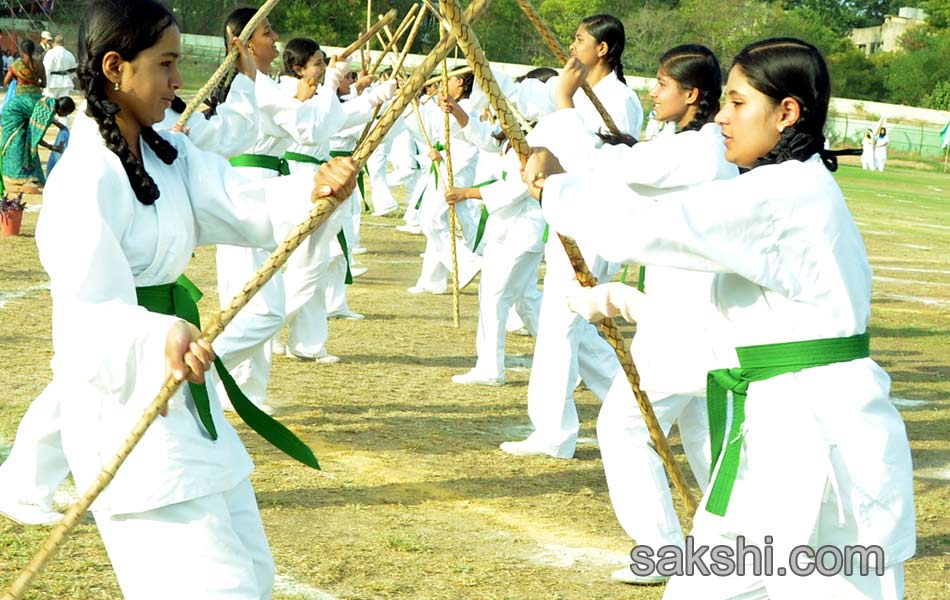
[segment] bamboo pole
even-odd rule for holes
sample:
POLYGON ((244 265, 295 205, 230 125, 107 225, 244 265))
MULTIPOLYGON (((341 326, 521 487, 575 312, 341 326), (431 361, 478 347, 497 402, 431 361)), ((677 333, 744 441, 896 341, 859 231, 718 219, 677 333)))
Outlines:
MULTIPOLYGON (((457 219, 457 213, 454 205, 449 205, 449 219, 451 239, 452 268, 453 288, 453 324, 455 328, 460 328, 460 297, 456 231, 457 219)), ((444 119, 445 157, 447 177, 443 191, 454 189, 454 176, 451 155, 451 116, 444 111, 444 119)), ((443 95, 448 96, 448 74, 447 59, 443 57, 442 66, 442 85, 443 95)), ((440 39, 445 37, 445 29, 440 27, 440 39)), ((440 7, 444 9, 440 0, 440 7)))
POLYGON ((413 4, 402 20, 397 28, 396 32, 392 38, 381 52, 376 62, 371 67, 368 74, 372 75, 378 70, 385 58, 406 31, 419 5, 413 4))
MULTIPOLYGON (((529 0, 517 0, 519 6, 538 31, 541 36, 557 58, 562 64, 567 62, 571 56, 563 48, 553 32, 542 19, 529 0)), ((604 121, 608 129, 614 136, 621 133, 613 120, 594 92, 590 85, 585 80, 581 88, 590 100, 604 121)))
MULTIPOLYGON (((239 53, 237 49, 231 48, 224 60, 202 88, 195 94, 182 113, 177 123, 180 128, 184 129, 190 117, 208 97, 234 65, 239 53)), ((241 32, 238 37, 241 44, 246 44, 257 28, 272 10, 279 0, 267 0, 258 10, 241 32)))
POLYGON ((383 17, 370 27, 359 38, 344 49, 337 57, 341 59, 345 59, 362 46, 375 35, 380 30, 393 20, 396 14, 396 10, 391 8, 383 17))
MULTIPOLYGON (((439 0, 444 12, 452 26, 461 48, 498 116, 503 129, 511 142, 523 165, 531 153, 523 132, 518 127, 515 119, 503 102, 504 98, 491 72, 488 62, 474 33, 462 14, 457 0, 439 0)), ((690 514, 695 513, 696 505, 688 486, 656 417, 651 405, 639 385, 639 375, 624 341, 612 319, 604 318, 599 323, 602 331, 615 351, 630 384, 649 431, 651 439, 684 503, 690 514)), ((559 235, 563 246, 575 270, 578 281, 585 287, 592 287, 597 283, 584 262, 583 256, 574 241, 559 235)))
MULTIPOLYGON (((74 505, 67 510, 62 521, 53 530, 41 548, 4 593, 0 600, 21 600, 31 584, 64 542, 68 535, 98 496, 112 480, 124 461, 181 383, 169 375, 158 394, 141 416, 115 456, 110 459, 93 484, 74 505)), ((203 330, 201 338, 210 342, 219 335, 238 312, 284 263, 293 251, 318 227, 323 223, 343 200, 331 196, 317 199, 306 220, 297 226, 226 308, 213 318, 203 330)), ((408 105, 421 89, 425 80, 441 59, 447 55, 455 43, 455 37, 451 35, 439 43, 416 70, 393 101, 392 108, 381 117, 379 125, 355 151, 352 158, 358 169, 362 167, 408 105)), ((469 19, 477 18, 487 6, 487 0, 474 0, 465 12, 469 19)))

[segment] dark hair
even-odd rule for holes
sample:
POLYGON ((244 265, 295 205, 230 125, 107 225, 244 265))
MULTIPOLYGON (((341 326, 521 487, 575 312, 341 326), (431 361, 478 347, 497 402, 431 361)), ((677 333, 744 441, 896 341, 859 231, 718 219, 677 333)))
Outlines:
POLYGON ((68 96, 65 96, 56 100, 56 112, 62 112, 68 115, 75 111, 76 106, 72 98, 68 96))
MULTIPOLYGON (((106 87, 109 83, 102 71, 102 60, 108 52, 115 51, 125 60, 132 60, 142 51, 154 46, 164 30, 177 23, 168 9, 154 0, 139 0, 135 3, 121 0, 94 0, 87 8, 79 27, 79 39, 78 76, 86 97, 88 115, 95 120, 107 148, 119 157, 138 200, 148 206, 160 197, 160 191, 140 160, 136 158, 119 129, 115 117, 121 107, 107 100, 106 87)), ((177 157, 177 150, 149 126, 142 126, 141 137, 164 163, 171 164, 177 157)))
POLYGON ((807 42, 794 38, 772 38, 747 45, 734 59, 733 65, 741 70, 752 87, 777 103, 786 98, 793 98, 800 105, 800 116, 796 123, 782 131, 779 142, 767 155, 758 159, 753 168, 758 166, 781 163, 790 160, 804 161, 816 153, 820 154, 827 168, 832 171, 837 169, 837 157, 841 152, 824 151, 824 128, 831 94, 830 79, 826 63, 817 48, 807 42))
POLYGON ((321 50, 319 44, 315 41, 309 38, 293 38, 286 43, 283 55, 281 76, 299 77, 294 68, 303 68, 316 53, 321 50))
MULTIPOLYGON (((223 38, 226 52, 230 49, 232 37, 238 36, 255 15, 258 10, 253 8, 236 8, 229 13, 225 20, 223 27, 223 38)), ((230 90, 231 84, 237 73, 236 67, 232 66, 230 70, 211 93, 206 102, 208 108, 205 112, 206 118, 210 119, 216 112, 217 106, 225 101, 230 90)))
POLYGON ((722 92, 722 75, 720 65, 713 52, 703 45, 688 44, 675 47, 665 53, 660 59, 658 70, 675 81, 682 90, 696 89, 699 93, 697 114, 681 131, 699 130, 706 124, 712 122, 719 109, 722 92))
POLYGON ((184 113, 187 107, 187 105, 183 99, 176 95, 173 99, 171 103, 170 109, 179 115, 184 113))
POLYGON ((588 33, 599 43, 606 43, 608 47, 607 60, 620 82, 626 83, 623 73, 622 56, 625 46, 625 30, 622 22, 614 16, 607 14, 600 14, 587 17, 580 22, 585 27, 588 33))
POLYGON ((450 74, 450 77, 456 77, 462 80, 462 92, 459 99, 469 98, 473 90, 474 82, 474 72, 469 71, 457 74, 450 74))
POLYGON ((523 75, 515 79, 516 84, 528 79, 537 79, 543 82, 545 82, 552 77, 557 76, 557 71, 551 68, 545 67, 537 67, 539 68, 532 69, 523 75))
MULTIPOLYGON (((33 59, 35 51, 35 45, 33 41, 29 39, 22 40, 17 47, 20 53, 26 55, 26 63, 33 77, 37 78, 39 74, 37 73, 33 59)), ((35 79, 36 83, 42 83, 37 79, 35 79)))

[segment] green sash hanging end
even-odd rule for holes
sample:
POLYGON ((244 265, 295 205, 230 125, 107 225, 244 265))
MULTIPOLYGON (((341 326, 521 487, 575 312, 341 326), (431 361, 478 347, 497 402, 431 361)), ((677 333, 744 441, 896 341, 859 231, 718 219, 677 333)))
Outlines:
MULTIPOLYGON (((269 442, 292 458, 312 468, 319 469, 319 464, 311 449, 287 428, 257 407, 243 394, 219 358, 214 361, 215 369, 224 386, 230 401, 236 412, 247 425, 269 442)), ((182 275, 174 283, 136 288, 137 303, 151 312, 168 315, 174 315, 201 329, 197 302, 202 296, 201 292, 186 276, 182 275)), ((188 383, 202 425, 214 441, 218 436, 211 414, 209 396, 205 385, 188 383)))
POLYGON ((731 369, 718 369, 709 372, 707 378, 707 402, 713 472, 722 454, 722 459, 708 495, 706 511, 721 516, 725 516, 739 467, 745 417, 745 404, 750 383, 801 370, 869 357, 869 333, 865 333, 849 337, 822 339, 742 347, 736 348, 740 367, 731 369), (725 439, 729 391, 733 392, 733 411, 729 437, 725 439))

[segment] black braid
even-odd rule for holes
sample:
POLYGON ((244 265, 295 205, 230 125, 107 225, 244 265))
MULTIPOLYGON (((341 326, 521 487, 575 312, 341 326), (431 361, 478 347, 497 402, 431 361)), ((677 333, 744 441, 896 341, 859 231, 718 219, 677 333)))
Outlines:
POLYGON ((721 94, 721 89, 714 90, 702 90, 698 102, 698 109, 693 118, 681 131, 698 131, 707 124, 713 122, 714 117, 720 108, 719 98, 721 94))
POLYGON ((779 142, 768 154, 757 161, 753 168, 766 165, 777 164, 791 160, 804 161, 817 153, 828 170, 834 172, 838 168, 837 156, 850 153, 850 150, 840 151, 829 151, 824 149, 824 137, 800 131, 797 123, 782 132, 779 142))

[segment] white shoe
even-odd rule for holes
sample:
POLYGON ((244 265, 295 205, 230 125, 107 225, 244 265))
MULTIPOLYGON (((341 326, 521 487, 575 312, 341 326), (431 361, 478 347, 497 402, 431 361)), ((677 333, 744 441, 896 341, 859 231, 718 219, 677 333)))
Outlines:
POLYGON ((443 288, 433 289, 420 286, 414 286, 407 289, 408 293, 416 295, 426 293, 430 293, 436 295, 442 295, 450 293, 447 287, 443 288))
POLYGON ((659 585, 667 582, 669 577, 660 575, 651 575, 641 576, 634 573, 629 566, 613 571, 611 578, 614 580, 633 585, 659 585))
POLYGON ((415 235, 421 235, 422 233, 421 227, 412 225, 405 224, 407 225, 403 225, 395 227, 396 230, 402 232, 415 235))
POLYGON ((0 501, 0 514, 1 514, 22 525, 54 525, 60 522, 63 518, 63 514, 40 506, 36 504, 2 498, 0 501))
POLYGON ((359 255, 366 254, 368 251, 367 247, 359 246, 351 250, 351 254, 355 255, 359 255))
POLYGON ((360 277, 368 272, 368 268, 364 266, 351 266, 350 270, 352 278, 356 278, 360 277))
POLYGON ((473 369, 466 373, 452 376, 451 379, 453 383, 464 385, 474 385, 491 386, 495 387, 504 385, 505 381, 504 376, 494 377, 485 375, 473 369))
POLYGON ((391 214, 397 211, 400 207, 396 206, 386 210, 378 212, 373 212, 371 216, 378 217, 383 217, 391 214))
POLYGON ((314 356, 294 353, 292 352, 288 355, 305 362, 315 362, 323 364, 334 364, 340 362, 340 358, 338 356, 332 355, 325 351, 322 353, 314 356))
POLYGON ((526 336, 531 337, 531 333, 524 327, 520 327, 522 328, 519 328, 509 332, 510 333, 514 335, 522 336, 526 336))
POLYGON ((277 339, 273 339, 271 343, 272 353, 275 355, 285 356, 287 353, 286 345, 281 341, 277 339))
POLYGON ((516 456, 553 456, 543 449, 530 437, 522 441, 504 442, 499 446, 501 450, 509 454, 516 456))
POLYGON ((347 309, 345 310, 335 311, 328 314, 328 318, 339 318, 349 320, 356 320, 356 321, 365 319, 365 314, 357 313, 351 310, 347 309))

